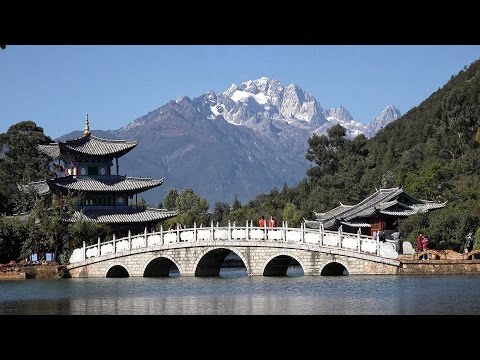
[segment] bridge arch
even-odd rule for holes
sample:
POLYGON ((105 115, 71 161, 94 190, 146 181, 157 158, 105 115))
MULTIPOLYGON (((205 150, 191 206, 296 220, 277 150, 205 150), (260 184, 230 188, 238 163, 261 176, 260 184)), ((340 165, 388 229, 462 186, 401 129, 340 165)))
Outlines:
POLYGON ((301 260, 296 256, 288 252, 283 251, 271 256, 267 259, 262 267, 261 274, 264 276, 286 276, 287 274, 288 266, 291 264, 292 260, 296 261, 301 267, 305 275, 305 267, 301 260))
POLYGON ((161 254, 157 254, 149 257, 145 263, 141 273, 143 277, 168 277, 171 264, 175 265, 179 272, 181 277, 183 271, 178 262, 172 257, 168 255, 161 254))
POLYGON ((105 274, 105 277, 109 278, 126 277, 130 277, 131 272, 128 268, 127 266, 120 262, 116 262, 109 267, 105 274))
POLYGON ((239 257, 242 261, 247 271, 247 274, 251 274, 250 268, 243 254, 239 251, 237 249, 233 250, 228 247, 220 246, 210 247, 201 252, 198 256, 193 265, 192 269, 195 276, 219 276, 221 266, 225 258, 232 252, 239 257))
POLYGON ((323 276, 336 276, 349 275, 350 271, 347 265, 346 265, 344 261, 336 259, 337 260, 331 261, 330 261, 323 266, 320 270, 320 275, 323 276), (344 274, 346 270, 347 274, 344 274))

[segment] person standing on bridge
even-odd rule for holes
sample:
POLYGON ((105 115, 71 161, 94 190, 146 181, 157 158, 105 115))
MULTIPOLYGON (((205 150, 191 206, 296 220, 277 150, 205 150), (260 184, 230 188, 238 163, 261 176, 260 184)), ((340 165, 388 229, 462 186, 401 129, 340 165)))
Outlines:
POLYGON ((265 219, 263 215, 262 215, 258 222, 259 227, 264 228, 265 226, 265 219))
MULTIPOLYGON (((422 244, 422 248, 424 252, 428 250, 428 246, 429 240, 426 234, 424 237, 423 235, 422 244)), ((424 259, 428 259, 427 254, 425 254, 424 257, 424 259)))
POLYGON ((421 232, 418 233, 417 242, 417 250, 418 252, 422 252, 423 248, 423 244, 422 243, 423 237, 421 232))
POLYGON ((270 215, 269 221, 268 222, 268 226, 269 228, 273 228, 276 227, 276 221, 273 216, 274 215, 270 215))

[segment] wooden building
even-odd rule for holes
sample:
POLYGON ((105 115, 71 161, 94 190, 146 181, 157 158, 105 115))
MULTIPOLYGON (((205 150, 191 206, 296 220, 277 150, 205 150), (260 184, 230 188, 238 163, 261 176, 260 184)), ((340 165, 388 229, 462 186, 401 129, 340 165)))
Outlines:
POLYGON ((381 230, 397 230, 397 220, 414 214, 423 213, 436 209, 444 207, 447 202, 441 203, 419 199, 407 194, 402 188, 397 187, 386 189, 380 189, 357 204, 353 205, 345 205, 341 203, 339 206, 325 213, 315 213, 316 220, 305 220, 305 226, 312 228, 319 228, 322 223, 325 230, 337 230, 341 225, 343 231, 348 232, 355 233, 360 229, 363 235, 375 236, 381 230))

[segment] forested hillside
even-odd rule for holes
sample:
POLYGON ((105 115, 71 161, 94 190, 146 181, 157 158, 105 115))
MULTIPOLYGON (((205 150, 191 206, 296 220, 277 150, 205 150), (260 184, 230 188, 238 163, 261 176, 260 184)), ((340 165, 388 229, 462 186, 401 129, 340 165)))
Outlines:
POLYGON ((408 240, 413 240, 418 230, 429 234, 432 247, 461 249, 464 236, 471 230, 479 239, 480 209, 480 111, 480 61, 476 61, 457 75, 423 102, 396 121, 388 125, 369 141, 360 136, 352 140, 346 139, 344 130, 338 126, 331 129, 327 136, 313 137, 309 140, 308 158, 313 163, 305 178, 298 186, 291 188, 284 187, 281 191, 275 189, 268 195, 261 195, 244 207, 255 209, 257 213, 271 212, 280 218, 313 218, 313 211, 326 211, 342 203, 353 204, 374 192, 375 188, 400 186, 413 195, 427 200, 448 201, 446 208, 423 215, 412 216, 400 222, 400 228, 408 240))

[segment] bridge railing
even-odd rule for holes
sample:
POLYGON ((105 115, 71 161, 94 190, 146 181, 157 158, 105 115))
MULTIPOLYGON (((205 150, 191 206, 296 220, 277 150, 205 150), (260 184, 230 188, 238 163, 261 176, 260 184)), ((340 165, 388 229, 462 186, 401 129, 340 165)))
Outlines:
MULTIPOLYGON (((303 222, 300 228, 290 228, 286 221, 282 222, 282 226, 273 228, 253 226, 253 222, 246 222, 245 226, 236 226, 235 222, 229 223, 227 227, 214 226, 213 221, 209 227, 199 226, 195 224, 193 228, 183 229, 177 224, 177 228, 164 231, 163 227, 157 232, 148 233, 146 228, 142 234, 132 235, 129 230, 128 236, 116 239, 114 234, 112 240, 104 242, 98 241, 96 245, 86 246, 83 242, 83 248, 75 249, 69 263, 85 260, 89 258, 127 251, 139 248, 145 248, 159 245, 183 243, 191 243, 209 241, 242 241, 249 242, 302 243, 340 249, 344 249, 361 253, 380 255, 380 245, 378 240, 370 236, 361 234, 360 229, 356 234, 343 232, 341 227, 336 231, 325 230, 321 225, 319 229, 306 228, 303 222)), ((394 243, 393 241, 387 240, 389 242, 394 243)))

